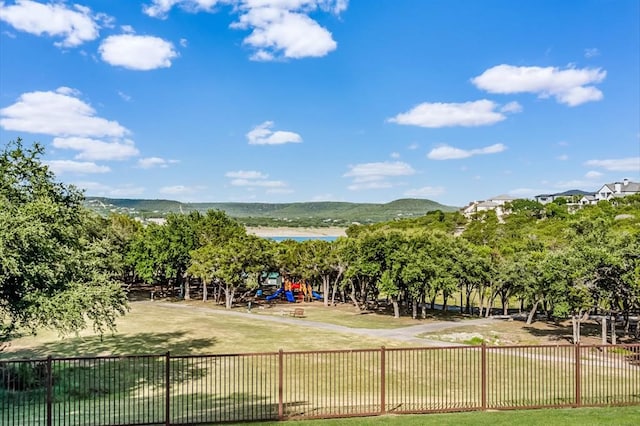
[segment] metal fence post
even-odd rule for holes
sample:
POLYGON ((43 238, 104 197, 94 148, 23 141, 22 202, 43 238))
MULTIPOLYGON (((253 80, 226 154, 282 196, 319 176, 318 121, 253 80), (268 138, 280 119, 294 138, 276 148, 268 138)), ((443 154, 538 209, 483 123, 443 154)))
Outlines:
POLYGON ((386 412, 386 349, 383 345, 380 350, 380 412, 383 416, 386 412))
POLYGON ((52 426, 52 388, 53 384, 52 369, 52 357, 50 354, 47 358, 47 372, 46 405, 46 422, 47 426, 52 426))
POLYGON ((575 346, 575 406, 581 406, 581 360, 580 362, 581 356, 581 349, 579 341, 575 346))
POLYGON ((278 420, 282 420, 284 416, 283 397, 283 371, 284 367, 283 362, 283 351, 281 348, 278 353, 278 420))
POLYGON ((486 349, 486 345, 483 340, 481 348, 481 400, 482 410, 487 410, 487 364, 486 349))
POLYGON ((169 350, 167 351, 165 357, 165 425, 169 426, 171 424, 170 419, 170 359, 171 359, 169 350))

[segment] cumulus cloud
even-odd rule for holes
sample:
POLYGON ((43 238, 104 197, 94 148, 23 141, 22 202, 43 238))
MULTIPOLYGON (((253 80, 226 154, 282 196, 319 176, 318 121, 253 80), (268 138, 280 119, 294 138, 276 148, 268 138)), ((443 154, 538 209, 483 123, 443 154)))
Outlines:
POLYGON ((256 127, 246 134, 249 144, 254 145, 271 145, 291 143, 302 143, 302 137, 296 133, 288 131, 273 131, 274 121, 266 121, 256 127))
POLYGON ((508 103, 501 107, 500 111, 506 113, 519 113, 523 111, 523 107, 518 102, 514 101, 508 103))
POLYGON ((558 102, 571 106, 575 106, 592 101, 597 101, 603 99, 603 93, 592 84, 602 83, 606 76, 606 71, 596 68, 588 68, 578 69, 574 67, 569 67, 562 69, 556 67, 516 66, 503 64, 488 69, 478 76, 470 80, 477 87, 490 93, 508 94, 521 93, 535 93, 540 98, 554 97, 558 102))
POLYGON ((92 14, 91 10, 87 7, 75 4, 70 8, 63 3, 58 2, 47 4, 26 0, 18 0, 12 5, 4 5, 4 2, 0 2, 0 19, 6 22, 17 30, 40 36, 44 34, 53 37, 61 37, 63 40, 54 44, 60 47, 75 47, 89 41, 95 40, 99 35, 100 21, 107 23, 112 19, 104 14, 92 14))
MULTIPOLYGON (((499 105, 489 100, 484 99, 476 101, 461 103, 430 103, 426 102, 418 105, 407 112, 399 114, 386 120, 390 122, 403 125, 411 125, 429 128, 434 128, 458 126, 470 127, 488 125, 494 124, 503 120, 506 118, 503 112, 497 110, 499 105)), ((510 102, 510 109, 514 109, 510 102)))
POLYGON ((172 164, 177 163, 180 161, 169 159, 169 160, 159 157, 149 157, 145 158, 138 159, 137 166, 140 168, 145 169, 149 169, 157 167, 161 168, 165 168, 172 164))
POLYGON ((633 171, 640 172, 640 157, 628 157, 626 158, 613 159, 597 160, 589 160, 584 163, 585 166, 602 168, 609 171, 633 171))
POLYGON ((230 178, 230 185, 238 187, 244 187, 250 190, 254 190, 257 188, 262 188, 266 189, 266 193, 281 194, 294 192, 289 188, 286 182, 278 180, 268 180, 269 175, 258 171, 252 171, 238 170, 225 173, 225 177, 230 178))
POLYGON ((352 184, 347 188, 351 190, 376 189, 390 188, 394 185, 388 179, 393 177, 408 176, 415 174, 415 170, 407 163, 398 161, 394 162, 385 161, 385 162, 364 163, 353 165, 349 165, 349 171, 342 176, 352 178, 352 184))
POLYGON ((169 68, 172 64, 171 60, 178 56, 173 44, 158 37, 130 34, 121 34, 107 37, 100 45, 99 50, 102 60, 114 66, 120 66, 128 69, 144 71, 160 68, 169 68))
POLYGON ((251 59, 259 61, 268 61, 281 57, 288 58, 321 57, 336 49, 337 45, 329 31, 305 14, 288 10, 279 7, 276 2, 262 7, 243 6, 244 12, 236 23, 232 24, 232 28, 252 31, 242 42, 256 50, 251 59))
POLYGON ((90 138, 76 137, 60 138, 58 137, 53 139, 53 146, 60 149, 68 149, 81 151, 74 157, 79 160, 124 160, 138 155, 140 153, 132 141, 128 140, 120 142, 107 142, 90 138))
POLYGON ((427 186, 408 190, 404 193, 405 196, 414 197, 428 197, 437 196, 443 194, 445 191, 443 187, 438 187, 427 186))
POLYGON ((93 162, 83 162, 68 160, 53 160, 45 162, 51 171, 57 175, 67 173, 83 174, 106 173, 110 171, 109 166, 99 165, 93 162))
POLYGON ((427 155, 428 158, 434 160, 446 160, 467 158, 478 155, 482 155, 499 153, 504 151, 508 148, 503 144, 499 143, 482 148, 467 150, 457 148, 447 145, 442 145, 431 150, 427 155))
POLYGON ((79 94, 76 90, 65 87, 61 87, 54 91, 40 91, 24 93, 18 98, 17 102, 7 107, 0 109, 0 126, 7 130, 59 136, 104 137, 122 137, 130 132, 116 121, 112 121, 96 116, 96 111, 88 104, 78 98, 79 94))
POLYGON ((192 13, 201 12, 213 13, 218 10, 217 6, 228 5, 239 15, 238 20, 231 24, 231 28, 251 31, 242 43, 254 49, 251 60, 268 61, 285 58, 321 57, 336 49, 337 45, 330 32, 308 15, 313 12, 319 10, 338 15, 347 9, 349 0, 153 0, 143 7, 143 12, 150 16, 165 19, 172 8, 177 7, 192 13))

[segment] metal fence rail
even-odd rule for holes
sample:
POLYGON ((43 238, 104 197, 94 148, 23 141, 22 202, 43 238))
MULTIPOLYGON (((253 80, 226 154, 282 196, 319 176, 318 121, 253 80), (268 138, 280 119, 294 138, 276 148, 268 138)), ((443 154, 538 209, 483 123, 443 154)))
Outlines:
POLYGON ((92 426, 172 424, 178 425, 284 419, 365 416, 393 413, 424 413, 450 411, 615 405, 640 405, 640 344, 622 345, 472 346, 319 351, 275 352, 246 354, 175 356, 168 354, 115 357, 57 358, 0 361, 0 425, 10 425, 81 425, 92 426))

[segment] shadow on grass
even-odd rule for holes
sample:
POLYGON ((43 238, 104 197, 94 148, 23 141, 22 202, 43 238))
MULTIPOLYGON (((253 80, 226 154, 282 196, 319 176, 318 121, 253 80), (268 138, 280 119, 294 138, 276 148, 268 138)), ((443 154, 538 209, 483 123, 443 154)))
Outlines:
POLYGON ((186 355, 205 349, 211 349, 217 342, 216 338, 208 338, 190 339, 187 333, 180 331, 162 333, 154 332, 155 333, 145 332, 133 334, 122 334, 84 337, 80 336, 68 337, 31 348, 12 350, 11 346, 7 347, 4 352, 0 353, 0 359, 33 358, 44 358, 48 356, 59 357, 69 357, 111 355, 162 354, 168 351, 173 355, 186 355))

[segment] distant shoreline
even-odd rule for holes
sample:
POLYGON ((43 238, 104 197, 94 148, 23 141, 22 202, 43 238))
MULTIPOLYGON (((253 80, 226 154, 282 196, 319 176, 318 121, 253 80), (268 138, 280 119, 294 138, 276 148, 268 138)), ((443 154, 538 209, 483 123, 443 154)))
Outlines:
POLYGON ((333 237, 346 236, 346 228, 336 227, 324 227, 320 228, 304 227, 261 227, 246 227, 246 233, 256 235, 262 237, 333 237))

